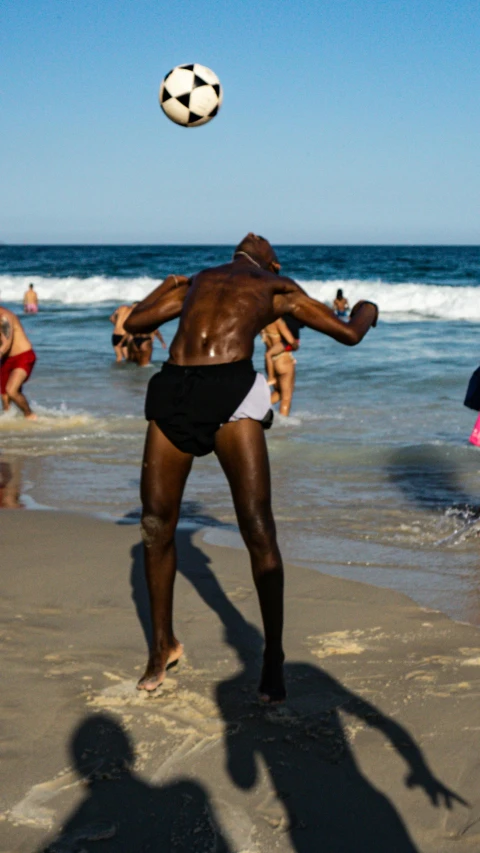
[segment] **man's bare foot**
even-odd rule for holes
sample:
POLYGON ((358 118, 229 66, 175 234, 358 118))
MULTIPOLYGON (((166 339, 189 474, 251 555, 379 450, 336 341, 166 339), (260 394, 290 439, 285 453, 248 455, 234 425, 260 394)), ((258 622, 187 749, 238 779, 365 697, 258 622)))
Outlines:
POLYGON ((176 664, 183 653, 183 645, 176 641, 167 649, 151 653, 149 659, 145 673, 139 681, 137 685, 137 690, 145 690, 149 692, 155 691, 160 684, 164 681, 168 668, 176 664))
POLYGON ((30 413, 30 414, 25 415, 25 419, 28 420, 32 421, 36 421, 38 416, 34 413, 30 413))
POLYGON ((259 697, 261 702, 265 704, 278 704, 284 701, 286 697, 286 690, 284 681, 283 666, 284 656, 282 653, 281 656, 270 660, 264 659, 261 679, 259 687, 259 697))

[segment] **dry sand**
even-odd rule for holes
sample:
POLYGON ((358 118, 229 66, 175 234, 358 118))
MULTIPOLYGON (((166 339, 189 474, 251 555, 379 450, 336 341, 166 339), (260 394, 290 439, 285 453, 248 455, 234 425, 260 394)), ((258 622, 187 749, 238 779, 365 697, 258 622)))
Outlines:
POLYGON ((144 666, 149 625, 138 529, 75 515, 49 512, 4 511, 0 514, 1 596, 1 731, 0 853, 88 851, 138 853, 145 851, 259 853, 298 851, 305 853, 436 853, 480 850, 480 631, 415 605, 403 595, 291 566, 287 567, 286 637, 288 700, 284 706, 261 708, 255 699, 262 649, 258 609, 245 552, 204 544, 201 533, 179 533, 179 574, 176 591, 176 632, 185 645, 186 655, 154 697, 137 693, 134 685, 144 666))

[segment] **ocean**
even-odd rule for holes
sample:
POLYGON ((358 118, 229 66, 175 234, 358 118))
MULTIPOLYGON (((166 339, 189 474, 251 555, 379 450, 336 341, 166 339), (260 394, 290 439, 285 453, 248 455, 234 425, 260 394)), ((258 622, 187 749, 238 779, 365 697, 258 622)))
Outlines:
MULTIPOLYGON (((423 605, 441 610, 458 619, 480 624, 480 562, 477 543, 480 526, 480 454, 468 441, 476 415, 462 405, 468 379, 480 361, 480 247, 278 246, 283 272, 298 281, 313 297, 330 304, 341 287, 352 305, 362 297, 379 303, 380 321, 357 348, 347 348, 310 330, 303 330, 297 361, 297 384, 290 418, 277 416, 268 435, 275 515, 284 558, 331 574, 401 590, 423 605)), ((18 486, 21 505, 28 509, 46 507, 95 514, 118 523, 137 523, 140 511, 138 484, 145 426, 143 404, 147 381, 167 355, 156 343, 152 369, 114 363, 109 317, 115 305, 141 299, 170 272, 188 274, 229 259, 233 246, 0 246, 0 303, 19 313, 39 359, 25 392, 39 417, 36 423, 26 422, 13 410, 0 416, 0 477, 18 486), (22 316, 22 295, 31 281, 40 297, 40 313, 35 316, 22 316)), ((229 490, 214 455, 196 461, 185 494, 181 524, 205 528, 204 537, 215 542, 241 547, 229 490)), ((263 368, 263 344, 257 340, 254 362, 258 370, 263 368)), ((161 328, 168 345, 177 325, 174 321, 161 328)))

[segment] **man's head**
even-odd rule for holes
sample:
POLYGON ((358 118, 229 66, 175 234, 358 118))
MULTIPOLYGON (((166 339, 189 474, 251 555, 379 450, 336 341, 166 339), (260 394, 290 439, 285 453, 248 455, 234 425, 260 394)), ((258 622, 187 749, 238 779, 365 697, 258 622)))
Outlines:
POLYGON ((280 264, 273 248, 266 239, 250 232, 246 236, 236 247, 234 253, 234 258, 239 254, 244 253, 249 256, 258 263, 261 268, 278 274, 280 268, 280 264))
POLYGON ((30 289, 33 289, 34 287, 33 283, 30 283, 29 286, 30 289))

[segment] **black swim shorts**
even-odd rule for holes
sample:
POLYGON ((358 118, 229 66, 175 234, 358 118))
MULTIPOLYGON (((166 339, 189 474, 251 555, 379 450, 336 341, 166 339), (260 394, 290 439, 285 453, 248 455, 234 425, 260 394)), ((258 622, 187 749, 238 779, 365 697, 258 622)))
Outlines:
MULTIPOLYGON (((221 425, 229 421, 251 390, 257 378, 251 359, 230 363, 187 367, 165 362, 160 372, 149 381, 145 405, 146 420, 153 420, 170 441, 180 450, 198 456, 206 455, 214 450, 215 434, 221 425)), ((272 417, 266 416, 264 427, 270 426, 272 417)))

